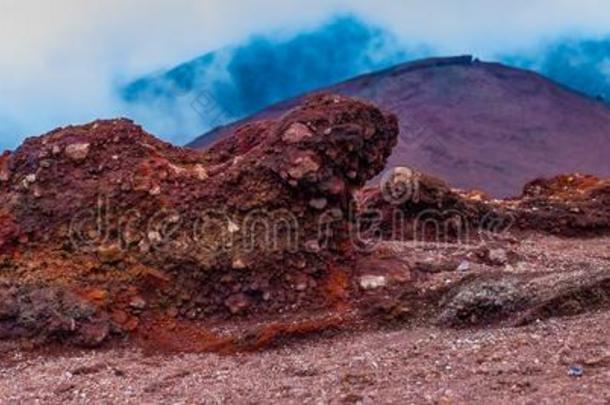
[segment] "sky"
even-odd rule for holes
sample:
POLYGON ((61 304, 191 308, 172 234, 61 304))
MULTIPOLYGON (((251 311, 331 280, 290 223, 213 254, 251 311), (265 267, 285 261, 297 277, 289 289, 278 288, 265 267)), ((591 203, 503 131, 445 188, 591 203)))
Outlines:
POLYGON ((606 0, 512 0, 508 1, 464 0, 220 0, 0 0, 0 149, 15 148, 25 136, 38 135, 59 126, 124 115, 126 111, 116 93, 117 86, 140 76, 171 67, 210 51, 244 41, 252 35, 262 33, 281 38, 309 29, 338 13, 352 13, 388 30, 401 40, 413 44, 425 44, 441 56, 468 53, 489 60, 500 54, 532 51, 561 36, 599 38, 610 35, 610 2, 606 0))

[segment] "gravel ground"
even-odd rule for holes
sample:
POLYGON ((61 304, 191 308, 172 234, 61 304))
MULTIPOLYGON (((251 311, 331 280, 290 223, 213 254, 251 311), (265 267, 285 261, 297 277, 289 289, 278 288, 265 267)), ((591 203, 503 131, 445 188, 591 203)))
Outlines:
POLYGON ((569 403, 610 404, 610 312, 599 312, 580 317, 555 319, 520 328, 506 328, 479 330, 451 330, 426 327, 336 336, 332 338, 318 338, 263 352, 230 356, 203 354, 148 356, 137 349, 125 348, 102 352, 84 352, 61 356, 30 357, 21 353, 13 353, 4 360, 0 375, 0 402, 5 403, 118 403, 268 403, 288 404, 293 403, 464 403, 468 402, 521 403, 569 403), (582 368, 582 376, 569 376, 570 368, 577 375, 582 368))
MULTIPOLYGON (((610 404, 610 312, 606 305, 602 309, 575 316, 538 321, 523 327, 493 327, 470 329, 445 328, 426 322, 391 330, 343 333, 331 337, 321 336, 293 342, 276 349, 228 356, 209 354, 150 355, 133 346, 91 351, 38 354, 16 351, 0 353, 0 403, 80 404, 85 403, 251 404, 256 403, 299 404, 303 403, 320 404, 357 403, 368 404, 448 403, 573 404, 610 404)), ((512 246, 519 259, 505 271, 535 274, 560 273, 578 268, 606 267, 610 259, 610 239, 570 240, 548 237, 533 237, 512 246)), ((415 259, 429 255, 451 256, 449 251, 420 249, 407 244, 389 244, 390 249, 400 257, 415 259)), ((459 272, 434 274, 434 282, 442 284, 459 272)))

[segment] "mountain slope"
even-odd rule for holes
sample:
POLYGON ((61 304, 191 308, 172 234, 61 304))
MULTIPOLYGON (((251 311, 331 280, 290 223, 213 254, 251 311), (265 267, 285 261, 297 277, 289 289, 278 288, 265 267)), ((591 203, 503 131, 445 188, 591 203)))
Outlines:
MULTIPOLYGON (((601 102, 566 88, 538 74, 493 63, 486 63, 464 56, 460 57, 428 59, 396 66, 386 70, 366 75, 323 89, 334 92, 368 99, 399 116, 401 131, 399 142, 391 157, 388 168, 405 165, 445 178, 453 185, 464 188, 478 188, 497 196, 517 195, 525 182, 539 176, 550 176, 565 172, 584 172, 600 175, 610 175, 610 108, 601 102)), ((189 146, 197 148, 205 148, 218 140, 226 137, 237 127, 246 122, 278 116, 300 102, 300 97, 273 105, 246 119, 231 125, 219 128, 193 141, 189 146)))

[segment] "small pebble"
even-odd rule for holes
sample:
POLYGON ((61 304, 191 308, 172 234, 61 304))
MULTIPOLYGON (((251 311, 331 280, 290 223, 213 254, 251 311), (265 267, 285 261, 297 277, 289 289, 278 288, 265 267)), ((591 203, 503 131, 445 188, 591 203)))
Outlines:
POLYGON ((584 371, 582 366, 577 365, 574 365, 570 366, 568 371, 568 375, 572 377, 580 377, 583 375, 584 371))
POLYGON ((457 268, 457 271, 461 272, 465 272, 469 271, 471 267, 469 262, 467 261, 462 261, 457 268))

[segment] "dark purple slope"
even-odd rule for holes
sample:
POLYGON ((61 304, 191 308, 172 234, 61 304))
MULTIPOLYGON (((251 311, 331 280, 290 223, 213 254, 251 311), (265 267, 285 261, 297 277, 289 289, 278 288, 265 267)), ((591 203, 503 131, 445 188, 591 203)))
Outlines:
MULTIPOLYGON (((605 104, 563 87, 538 74, 493 63, 484 63, 465 57, 429 59, 397 66, 390 69, 359 77, 322 90, 365 98, 398 115, 401 127, 400 140, 391 157, 389 167, 407 165, 448 180, 452 185, 463 188, 476 188, 497 196, 518 195, 523 184, 536 177, 579 171, 604 176, 610 175, 610 108, 605 104)), ((299 102, 299 98, 274 105, 242 121, 215 130, 195 140, 189 146, 203 149, 232 133, 235 128, 246 122, 278 116, 299 102)))

